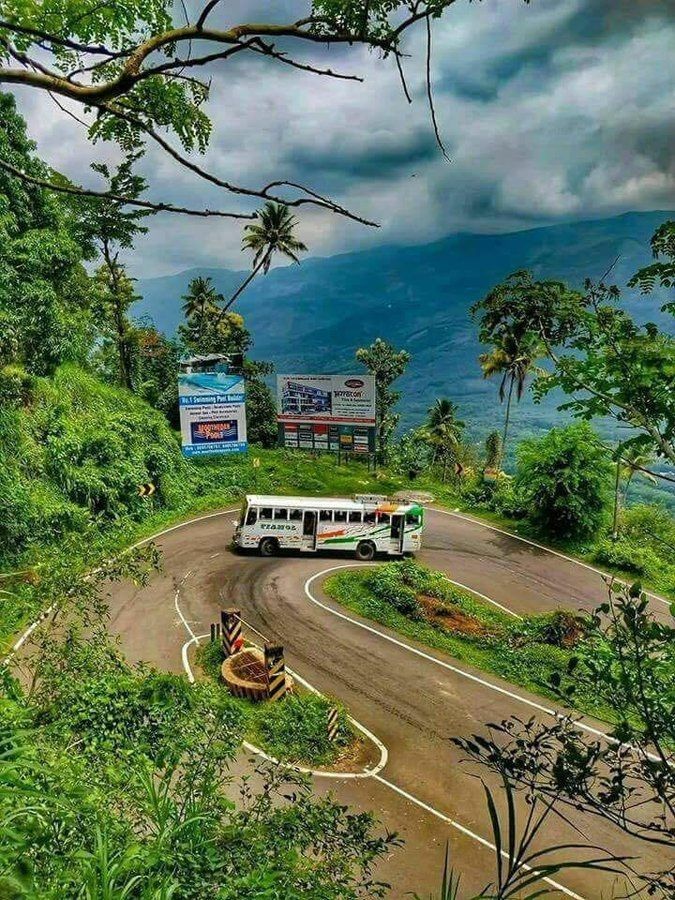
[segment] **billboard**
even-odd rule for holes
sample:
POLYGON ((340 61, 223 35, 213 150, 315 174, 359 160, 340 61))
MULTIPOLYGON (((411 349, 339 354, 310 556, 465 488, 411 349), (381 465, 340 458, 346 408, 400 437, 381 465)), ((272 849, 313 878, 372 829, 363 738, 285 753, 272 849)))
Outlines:
POLYGON ((283 446, 301 449, 369 453, 375 452, 375 378, 370 375, 278 375, 277 380, 277 414, 279 442, 283 446))
POLYGON ((183 454, 187 456, 239 452, 247 451, 245 396, 245 383, 242 375, 235 375, 220 371, 179 373, 178 381, 181 435, 183 454))

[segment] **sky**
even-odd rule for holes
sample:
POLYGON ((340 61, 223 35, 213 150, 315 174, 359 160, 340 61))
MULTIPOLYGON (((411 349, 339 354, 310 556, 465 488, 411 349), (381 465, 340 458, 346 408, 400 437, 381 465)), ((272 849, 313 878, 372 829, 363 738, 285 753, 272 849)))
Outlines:
MULTIPOLYGON (((211 146, 200 164, 230 181, 255 187, 278 178, 301 182, 381 225, 373 229, 331 214, 301 209, 298 233, 313 255, 323 256, 383 244, 423 243, 457 231, 496 232, 616 214, 630 210, 675 209, 675 0, 465 0, 458 0, 433 27, 432 80, 439 127, 451 161, 444 158, 435 142, 426 98, 424 27, 406 36, 404 66, 413 102, 407 103, 393 62, 362 48, 303 48, 297 58, 364 77, 363 83, 322 78, 265 60, 240 58, 210 67, 211 95, 207 108, 214 125, 211 146)), ((241 223, 213 219, 199 220, 164 214, 154 218, 128 263, 136 277, 150 277, 196 267, 246 268, 251 262, 241 251, 241 223)), ((115 147, 89 145, 84 130, 42 94, 19 91, 19 105, 42 157, 77 182, 95 185, 87 167, 93 159, 116 160, 115 147)), ((183 205, 239 209, 238 201, 200 180, 153 147, 140 165, 150 184, 149 197, 183 205)), ((228 0, 213 23, 223 25, 244 21, 289 21, 307 13, 309 0, 228 0)))

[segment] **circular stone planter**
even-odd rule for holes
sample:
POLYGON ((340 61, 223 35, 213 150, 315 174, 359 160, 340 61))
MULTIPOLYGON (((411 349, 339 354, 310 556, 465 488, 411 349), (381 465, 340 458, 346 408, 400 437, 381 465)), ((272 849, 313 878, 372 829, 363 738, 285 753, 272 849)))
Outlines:
MULTIPOLYGON (((257 701, 268 700, 266 671, 263 653, 256 648, 246 648, 225 659, 221 668, 221 676, 231 693, 235 696, 257 701)), ((291 677, 286 673, 285 680, 287 693, 292 690, 293 683, 291 677)))

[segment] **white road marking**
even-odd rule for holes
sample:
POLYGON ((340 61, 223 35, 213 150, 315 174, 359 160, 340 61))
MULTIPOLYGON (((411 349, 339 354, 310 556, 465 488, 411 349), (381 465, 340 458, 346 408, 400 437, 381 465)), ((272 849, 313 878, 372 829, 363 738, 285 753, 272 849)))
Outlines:
MULTIPOLYGON (((312 603, 331 614, 387 641, 403 649, 469 680, 526 705, 556 719, 562 719, 566 716, 560 711, 546 707, 532 700, 486 680, 457 666, 433 656, 412 645, 398 639, 347 615, 318 600, 311 592, 310 588, 314 581, 332 572, 348 568, 362 567, 368 564, 352 563, 330 567, 315 574, 306 580, 304 587, 305 594, 312 603)), ((577 728, 614 744, 619 744, 619 741, 601 730, 580 721, 575 723, 577 728)), ((659 761, 659 757, 649 752, 646 756, 655 761, 659 761)))
MULTIPOLYGON (((374 779, 401 796, 442 821, 491 850, 496 851, 495 845, 485 838, 416 797, 379 775, 373 775, 374 779)), ((584 898, 554 880, 547 877, 541 879, 573 900, 584 900, 584 898)), ((505 850, 501 850, 501 855, 508 860, 508 854, 505 850)), ((528 871, 533 871, 530 866, 522 865, 528 871)))
MULTIPOLYGON (((606 578, 612 578, 625 586, 630 583, 621 578, 561 552, 514 533, 493 525, 460 513, 439 508, 426 506, 427 510, 456 518, 497 532, 551 554, 589 570, 606 578)), ((644 593, 649 597, 670 606, 671 601, 652 592, 646 591, 644 593)))
POLYGON ((522 619, 523 617, 512 610, 489 597, 464 584, 459 582, 444 575, 445 580, 452 584, 461 588, 489 603, 515 618, 522 619))
MULTIPOLYGON (((345 772, 335 772, 312 769, 281 761, 269 755, 265 751, 246 741, 242 742, 243 746, 251 752, 275 764, 301 773, 319 777, 337 779, 362 779, 374 777, 385 768, 388 760, 388 751, 386 747, 372 732, 351 716, 347 716, 349 722, 373 742, 380 754, 380 759, 374 768, 355 773, 345 772)), ((197 636, 193 635, 191 639, 185 642, 181 650, 181 655, 184 669, 190 683, 194 683, 195 678, 189 662, 189 649, 192 644, 198 645, 200 640, 210 637, 210 633, 197 636)), ((285 667, 294 679, 305 686, 309 690, 319 696, 325 696, 312 685, 289 667, 285 667)))

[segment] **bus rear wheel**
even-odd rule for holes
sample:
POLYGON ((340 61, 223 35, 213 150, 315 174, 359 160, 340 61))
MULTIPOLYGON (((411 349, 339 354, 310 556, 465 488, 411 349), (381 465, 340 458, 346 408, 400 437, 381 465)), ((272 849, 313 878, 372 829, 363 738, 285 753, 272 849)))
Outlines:
POLYGON ((278 550, 278 543, 276 539, 271 537, 264 537, 259 544, 259 552, 262 557, 271 557, 277 554, 278 550))
POLYGON ((375 555, 375 547, 373 543, 368 541, 362 541, 357 546, 355 553, 356 558, 361 561, 370 561, 374 559, 375 555))

